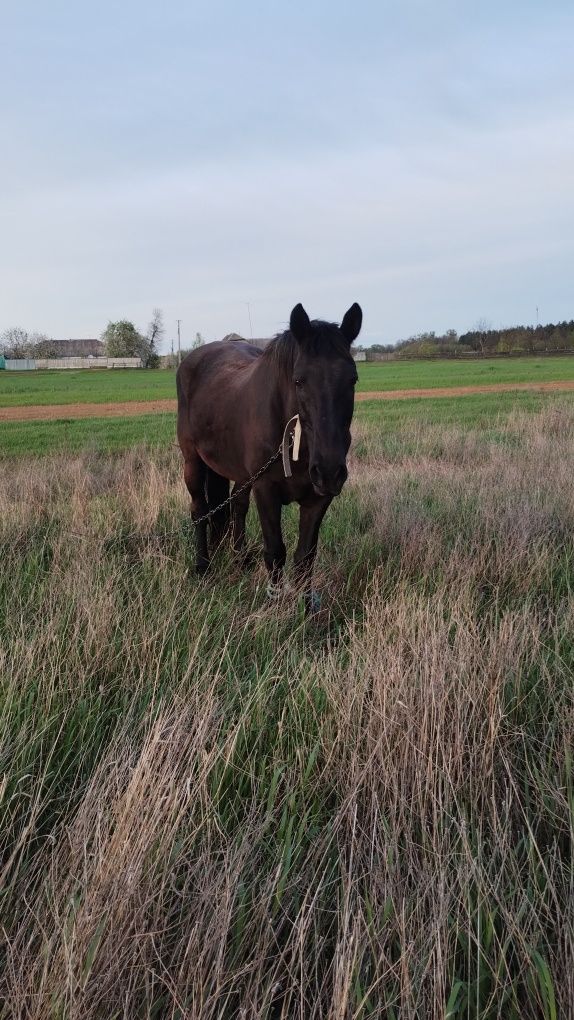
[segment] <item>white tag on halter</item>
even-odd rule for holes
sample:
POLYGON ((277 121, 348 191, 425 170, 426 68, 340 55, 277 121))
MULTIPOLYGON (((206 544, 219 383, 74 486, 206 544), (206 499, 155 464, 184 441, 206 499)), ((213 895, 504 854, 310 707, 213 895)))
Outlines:
POLYGON ((301 435, 301 428, 299 415, 294 415, 286 424, 280 449, 282 457, 284 473, 287 478, 292 476, 291 464, 290 460, 297 461, 299 456, 299 452, 301 435), (293 439, 293 450, 291 459, 291 446, 290 442, 291 436, 291 427, 294 422, 293 439))
POLYGON ((301 438, 301 433, 302 433, 299 415, 297 415, 295 425, 293 447, 292 457, 293 461, 298 461, 299 457, 300 444, 301 438))

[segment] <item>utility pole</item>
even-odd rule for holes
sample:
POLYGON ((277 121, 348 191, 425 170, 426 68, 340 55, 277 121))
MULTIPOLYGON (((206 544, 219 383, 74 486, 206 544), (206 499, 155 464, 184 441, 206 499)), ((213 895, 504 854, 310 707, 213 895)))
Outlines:
POLYGON ((181 320, 179 319, 177 320, 178 336, 178 365, 181 364, 181 345, 180 330, 180 326, 181 320))
POLYGON ((539 309, 537 305, 536 307, 536 324, 537 328, 539 324, 539 309))
POLYGON ((250 326, 250 336, 252 340, 253 338, 252 321, 251 319, 250 304, 251 303, 247 302, 246 303, 248 309, 248 313, 250 326))

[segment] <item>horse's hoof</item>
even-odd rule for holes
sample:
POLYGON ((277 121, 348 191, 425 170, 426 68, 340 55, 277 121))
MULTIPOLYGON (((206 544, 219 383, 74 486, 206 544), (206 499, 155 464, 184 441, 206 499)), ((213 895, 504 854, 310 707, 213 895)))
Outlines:
POLYGON ((269 581, 267 585, 266 592, 266 596, 269 601, 278 601, 282 597, 284 593, 284 589, 283 584, 279 583, 275 584, 273 582, 269 581))

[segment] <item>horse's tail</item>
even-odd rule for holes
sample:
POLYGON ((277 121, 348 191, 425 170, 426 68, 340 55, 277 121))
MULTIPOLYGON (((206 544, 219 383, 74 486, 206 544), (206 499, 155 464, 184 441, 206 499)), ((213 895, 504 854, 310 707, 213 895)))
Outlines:
MULTIPOLYGON (((208 512, 212 512, 229 498, 230 490, 230 481, 208 467, 206 481, 206 495, 208 506, 208 512)), ((230 507, 228 503, 226 506, 214 513, 210 520, 211 530, 211 543, 213 547, 219 545, 228 530, 230 519, 230 507)))

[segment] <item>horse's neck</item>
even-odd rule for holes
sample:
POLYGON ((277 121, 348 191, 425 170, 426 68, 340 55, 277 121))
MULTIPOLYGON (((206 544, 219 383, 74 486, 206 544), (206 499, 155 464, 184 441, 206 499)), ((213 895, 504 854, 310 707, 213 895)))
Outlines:
POLYGON ((282 436, 285 425, 292 416, 297 413, 294 389, 274 362, 261 357, 257 362, 253 375, 253 379, 262 396, 262 405, 265 409, 268 419, 270 430, 282 436))

